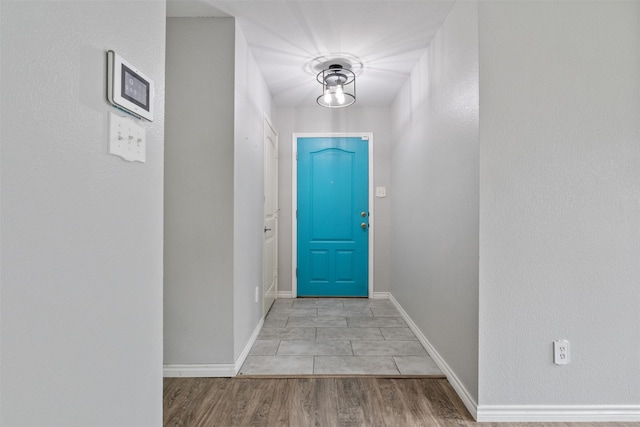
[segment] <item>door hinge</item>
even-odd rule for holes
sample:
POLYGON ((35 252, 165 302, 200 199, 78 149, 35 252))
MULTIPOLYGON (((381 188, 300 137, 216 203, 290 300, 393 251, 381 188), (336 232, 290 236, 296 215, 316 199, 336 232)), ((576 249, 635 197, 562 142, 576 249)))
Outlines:
POLYGON ((296 210, 296 221, 298 218, 298 210, 296 210))
POLYGON ((296 275, 296 279, 298 276, 298 268, 296 268, 296 274, 295 272, 296 275))
POLYGON ((298 159, 298 153, 296 150, 295 157, 297 161, 298 159))

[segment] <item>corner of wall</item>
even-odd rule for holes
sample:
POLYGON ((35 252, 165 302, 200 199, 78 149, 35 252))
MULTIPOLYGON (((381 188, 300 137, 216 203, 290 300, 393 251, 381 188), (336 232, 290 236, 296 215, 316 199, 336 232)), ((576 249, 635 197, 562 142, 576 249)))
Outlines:
POLYGON ((478 324, 479 290, 478 267, 479 227, 478 223, 479 197, 479 128, 478 11, 476 2, 456 2, 444 22, 393 103, 391 114, 391 180, 393 195, 391 202, 391 260, 392 294, 422 332, 432 350, 451 373, 451 378, 473 409, 478 398, 478 324))

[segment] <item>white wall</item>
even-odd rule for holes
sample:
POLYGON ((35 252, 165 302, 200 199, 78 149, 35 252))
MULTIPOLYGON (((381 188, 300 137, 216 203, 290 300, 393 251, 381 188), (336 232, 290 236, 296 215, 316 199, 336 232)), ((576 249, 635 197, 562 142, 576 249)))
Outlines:
POLYGON ((640 194, 640 2, 481 2, 479 8, 481 130, 480 135, 480 405, 595 405, 640 403, 640 194), (571 364, 561 367, 552 364, 552 340, 564 338, 571 342, 571 364))
POLYGON ((466 391, 470 399, 477 400, 478 306, 478 135, 479 130, 477 4, 472 2, 457 2, 392 105, 391 183, 392 187, 391 224, 391 292, 453 372, 466 391))
POLYGON ((234 359, 237 359, 248 342, 262 316, 262 292, 263 237, 264 233, 263 206, 264 187, 263 170, 263 125, 264 117, 272 118, 272 101, 270 92, 244 37, 240 28, 236 23, 235 36, 235 96, 234 179, 233 183, 234 197, 234 224, 233 228, 234 240, 234 343, 234 359), (255 302, 255 287, 259 288, 259 301, 255 302))
POLYGON ((165 2, 128 2, 123 14, 122 3, 109 1, 27 2, 1 1, 0 36, 2 42, 1 95, 1 243, 2 331, 0 424, 7 426, 159 426, 162 422, 162 235, 165 27, 165 2), (106 100, 106 51, 112 48, 154 80, 156 87, 154 123, 143 122, 147 139, 147 163, 130 163, 107 154, 107 129, 109 106, 106 100))
MULTIPOLYGON (((292 151, 292 133, 329 133, 374 132, 374 186, 389 187, 389 148, 390 142, 389 107, 375 107, 359 108, 355 105, 344 109, 328 109, 320 106, 296 108, 283 107, 277 108, 277 126, 279 134, 279 247, 279 260, 278 264, 279 280, 279 291, 291 291, 291 265, 292 255, 291 241, 292 151)), ((388 188, 387 198, 374 198, 374 228, 374 292, 388 292, 390 280, 390 232, 389 228, 390 214, 390 201, 394 193, 388 188)))
POLYGON ((165 190, 164 319, 164 364, 197 364, 230 363, 234 360, 233 348, 234 248, 233 218, 234 212, 234 47, 235 21, 231 18, 168 18, 167 23, 167 72, 165 190))

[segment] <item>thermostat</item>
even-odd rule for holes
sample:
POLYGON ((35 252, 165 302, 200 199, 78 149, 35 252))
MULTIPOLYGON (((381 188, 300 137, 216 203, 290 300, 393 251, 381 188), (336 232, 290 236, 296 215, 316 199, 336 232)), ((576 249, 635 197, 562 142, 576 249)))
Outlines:
POLYGON ((153 110, 154 86, 153 81, 143 74, 135 67, 126 61, 112 50, 107 52, 108 65, 107 88, 107 98, 113 105, 125 111, 138 117, 153 121, 153 110))

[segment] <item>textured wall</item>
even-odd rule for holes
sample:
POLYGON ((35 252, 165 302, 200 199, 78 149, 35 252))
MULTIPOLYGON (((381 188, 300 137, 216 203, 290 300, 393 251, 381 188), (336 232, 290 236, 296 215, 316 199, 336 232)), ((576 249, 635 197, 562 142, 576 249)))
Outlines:
POLYGON ((471 2, 457 2, 396 99, 392 107, 391 181, 393 193, 391 211, 392 293, 461 382, 471 399, 477 399, 478 291, 478 132, 479 125, 477 5, 471 2))
MULTIPOLYGON (((374 132, 374 186, 389 186, 389 108, 383 107, 361 108, 354 106, 345 109, 331 110, 318 106, 306 108, 277 108, 277 127, 279 134, 279 205, 280 209, 279 224, 279 291, 291 291, 291 270, 292 256, 291 252, 292 186, 292 133, 325 133, 374 132)), ((389 290, 390 277, 389 208, 393 194, 388 187, 388 198, 374 198, 374 225, 372 229, 374 234, 374 292, 385 292, 389 290)))
POLYGON ((243 35, 233 18, 169 18, 167 32, 167 118, 165 254, 165 364, 233 364, 245 347, 262 316, 262 304, 254 299, 255 288, 262 285, 263 195, 263 118, 271 116, 271 96, 243 35))
POLYGON ((231 18, 168 18, 167 23, 167 72, 165 188, 165 207, 164 360, 165 364, 200 363, 233 363, 233 277, 234 121, 234 43, 235 21, 231 18))
POLYGON ((481 2, 479 8, 480 80, 480 391, 480 405, 582 404, 638 404, 640 400, 640 262, 640 86, 640 2, 481 2), (563 338, 571 342, 572 362, 563 367, 552 364, 552 340, 563 338))
POLYGON ((234 196, 234 264, 234 360, 238 358, 249 340, 262 316, 262 278, 264 222, 263 217, 264 187, 263 168, 263 125, 264 117, 272 118, 272 104, 271 95, 239 26, 236 23, 235 36, 235 73, 234 178, 233 184, 234 196), (259 302, 255 302, 255 287, 259 287, 259 302))
POLYGON ((165 2, 126 2, 126 14, 122 3, 109 1, 27 2, 1 1, 0 37, 2 44, 1 77, 1 241, 0 276, 2 291, 1 314, 2 364, 0 370, 1 397, 0 422, 3 426, 159 426, 162 422, 162 236, 165 32, 165 2), (107 153, 108 112, 113 110, 106 101, 106 52, 113 49, 155 81, 155 122, 141 122, 146 131, 147 163, 129 163, 107 153))

